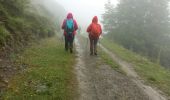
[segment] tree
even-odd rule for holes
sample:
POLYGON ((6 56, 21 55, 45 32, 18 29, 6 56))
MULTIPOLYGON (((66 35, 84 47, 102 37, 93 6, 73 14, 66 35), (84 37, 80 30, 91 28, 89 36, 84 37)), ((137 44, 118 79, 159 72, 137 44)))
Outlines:
MULTIPOLYGON (((106 8, 105 7, 106 11, 103 15, 107 16, 109 11, 109 16, 112 18, 107 19, 103 16, 105 24, 109 19, 114 19, 114 21, 110 21, 113 29, 110 33, 115 42, 116 42, 131 50, 136 52, 141 53, 159 62, 162 55, 162 49, 166 46, 165 41, 166 43, 165 38, 170 35, 169 34, 169 17, 168 4, 169 0, 120 0, 120 2, 116 8, 113 10, 117 12, 112 12, 112 10, 106 8)), ((104 26, 107 31, 111 31, 106 27, 108 26, 104 26)))
POLYGON ((115 10, 113 6, 110 1, 111 0, 107 0, 109 1, 105 4, 105 10, 106 10, 102 17, 103 17, 104 21, 103 19, 103 22, 102 22, 105 28, 105 30, 107 33, 111 33, 113 30, 115 21, 114 17, 115 19, 114 12, 115 14, 115 10))

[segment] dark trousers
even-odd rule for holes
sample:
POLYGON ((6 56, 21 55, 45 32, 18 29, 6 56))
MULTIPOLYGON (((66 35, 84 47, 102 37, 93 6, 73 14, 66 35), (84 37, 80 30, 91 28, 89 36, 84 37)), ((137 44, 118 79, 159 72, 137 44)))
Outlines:
POLYGON ((74 35, 65 35, 65 49, 66 51, 70 50, 71 53, 73 51, 73 47, 74 35))
POLYGON ((89 36, 90 42, 90 50, 91 54, 95 54, 93 53, 97 54, 97 47, 98 39, 100 39, 92 36, 89 36))

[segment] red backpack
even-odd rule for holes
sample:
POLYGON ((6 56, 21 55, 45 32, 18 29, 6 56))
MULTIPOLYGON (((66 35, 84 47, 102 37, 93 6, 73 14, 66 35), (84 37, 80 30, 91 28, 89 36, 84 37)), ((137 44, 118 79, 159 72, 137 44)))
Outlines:
POLYGON ((101 32, 101 29, 99 28, 101 28, 99 24, 92 23, 91 28, 91 33, 90 34, 95 37, 99 37, 101 32))

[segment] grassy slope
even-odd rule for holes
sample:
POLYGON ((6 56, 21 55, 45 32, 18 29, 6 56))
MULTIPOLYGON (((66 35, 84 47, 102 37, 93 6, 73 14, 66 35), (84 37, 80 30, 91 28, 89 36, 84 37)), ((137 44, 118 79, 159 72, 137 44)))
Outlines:
POLYGON ((76 86, 74 82, 75 82, 75 78, 73 72, 73 67, 70 66, 73 66, 75 62, 74 55, 69 54, 65 52, 63 48, 63 44, 61 44, 61 41, 56 41, 59 39, 55 38, 51 38, 49 39, 44 40, 38 45, 36 44, 30 48, 25 51, 22 55, 17 61, 18 63, 22 63, 23 66, 27 66, 28 68, 19 74, 14 77, 10 82, 9 87, 4 95, 4 99, 21 100, 48 100, 52 99, 57 100, 72 100, 75 94, 76 93, 72 92, 76 86))
POLYGON ((168 70, 157 64, 155 64, 151 62, 145 58, 130 51, 116 44, 111 41, 104 39, 101 41, 104 46, 115 53, 122 59, 128 62, 133 64, 134 66, 135 64, 135 69, 140 76, 148 83, 153 85, 157 87, 161 90, 166 93, 170 96, 170 70, 168 70))

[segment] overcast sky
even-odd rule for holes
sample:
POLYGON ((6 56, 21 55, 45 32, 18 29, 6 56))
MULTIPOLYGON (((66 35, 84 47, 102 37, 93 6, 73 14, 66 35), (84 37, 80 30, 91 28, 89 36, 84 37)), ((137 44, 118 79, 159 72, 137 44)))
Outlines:
MULTIPOLYGON (((75 19, 77 19, 77 22, 82 25, 85 26, 87 26, 88 23, 89 25, 91 21, 93 17, 93 16, 97 15, 98 16, 100 21, 102 20, 101 18, 101 14, 105 13, 104 12, 104 4, 107 3, 108 0, 55 0, 65 8, 67 12, 72 12, 73 14, 75 19)), ((115 4, 115 6, 118 2, 118 0, 110 0, 112 4, 115 4)))

